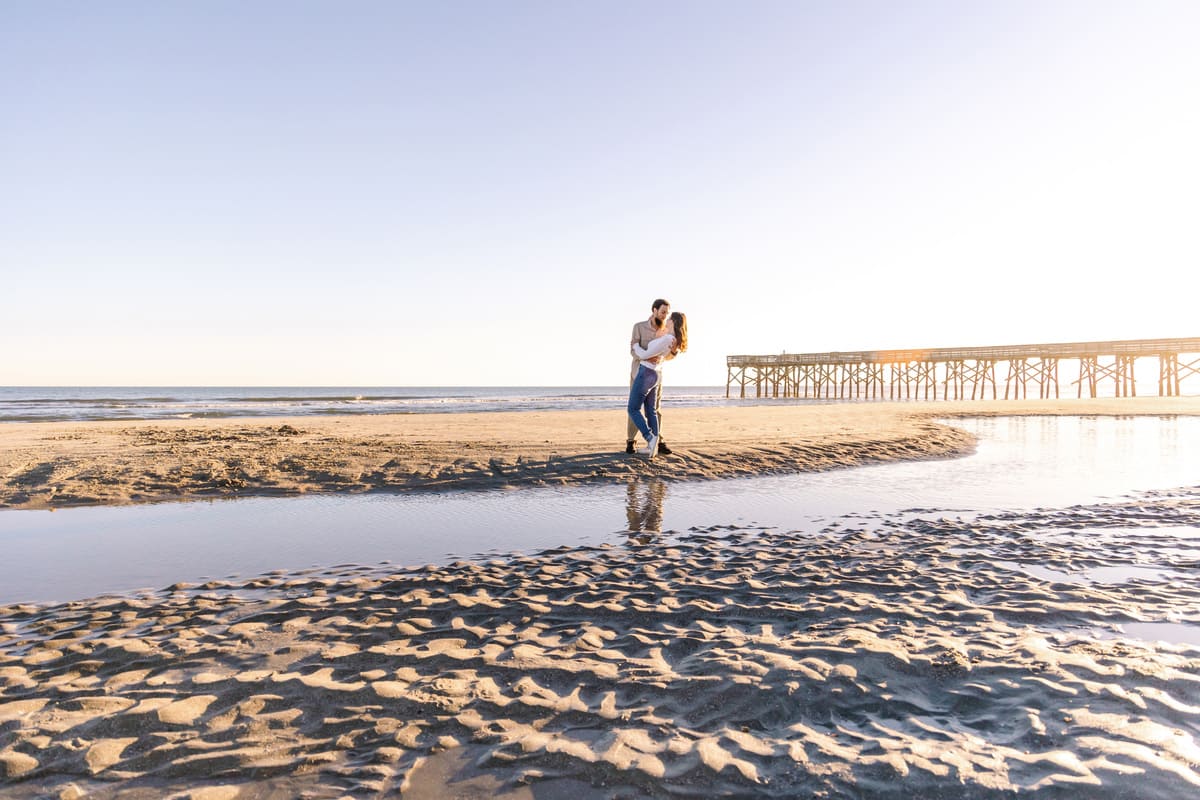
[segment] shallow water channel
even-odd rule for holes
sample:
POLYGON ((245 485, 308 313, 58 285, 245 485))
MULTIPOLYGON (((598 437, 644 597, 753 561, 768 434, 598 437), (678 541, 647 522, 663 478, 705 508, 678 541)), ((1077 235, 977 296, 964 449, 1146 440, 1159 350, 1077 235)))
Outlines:
POLYGON ((819 473, 688 483, 652 481, 624 485, 411 495, 308 496, 39 511, 0 511, 0 603, 60 601, 218 578, 354 564, 414 565, 578 545, 616 545, 721 525, 809 530, 902 512, 916 517, 1060 507, 1122 498, 1132 492, 1200 485, 1200 417, 1014 417, 956 420, 951 423, 979 436, 978 452, 962 459, 893 464, 819 473))

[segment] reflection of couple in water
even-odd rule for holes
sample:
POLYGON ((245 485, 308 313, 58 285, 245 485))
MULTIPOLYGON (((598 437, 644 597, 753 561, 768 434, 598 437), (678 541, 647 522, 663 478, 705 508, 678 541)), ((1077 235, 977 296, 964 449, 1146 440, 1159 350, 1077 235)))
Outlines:
POLYGON ((628 530, 629 534, 642 534, 631 537, 641 544, 647 544, 652 540, 649 534, 661 532, 662 527, 664 502, 666 485, 664 481, 655 479, 646 481, 630 481, 627 485, 626 507, 628 530))
POLYGON ((661 442, 659 409, 661 397, 661 374, 664 363, 688 349, 687 317, 679 312, 671 312, 669 303, 663 299, 656 299, 652 305, 652 313, 648 320, 635 324, 631 338, 630 350, 634 360, 627 408, 629 420, 627 431, 626 453, 633 453, 635 432, 640 433, 648 444, 641 452, 651 459, 659 453, 669 455, 671 451, 661 442))

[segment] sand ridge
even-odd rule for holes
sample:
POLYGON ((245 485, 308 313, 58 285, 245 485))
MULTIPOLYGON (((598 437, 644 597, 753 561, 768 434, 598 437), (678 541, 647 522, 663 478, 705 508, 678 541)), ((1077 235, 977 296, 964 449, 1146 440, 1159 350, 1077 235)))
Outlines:
POLYGON ((1185 796, 1200 790, 1200 645, 1148 641, 1123 634, 1122 625, 1153 623, 1200 625, 1200 541, 1172 531, 1200 526, 1200 495, 1194 489, 1090 506, 974 516, 933 510, 838 518, 811 532, 719 526, 599 547, 563 547, 536 554, 434 567, 344 567, 44 606, 0 607, 0 793, 16 799, 77 790, 96 797, 199 797, 202 790, 232 797, 531 797, 948 797, 1185 796), (1127 582, 1096 582, 1088 571, 1150 564, 1158 572, 1127 582), (1045 564, 1066 576, 1052 581, 1036 576, 1045 564))
POLYGON ((1026 414, 1200 414, 1200 398, 1126 398, 1113 400, 733 405, 726 407, 665 409, 665 434, 675 453, 651 461, 623 453, 624 415, 619 411, 512 412, 85 423, 24 423, 0 425, 0 508, 41 508, 331 492, 404 492, 617 482, 653 477, 671 480, 695 480, 822 470, 913 459, 954 457, 973 451, 972 436, 936 421, 937 417, 1026 414))

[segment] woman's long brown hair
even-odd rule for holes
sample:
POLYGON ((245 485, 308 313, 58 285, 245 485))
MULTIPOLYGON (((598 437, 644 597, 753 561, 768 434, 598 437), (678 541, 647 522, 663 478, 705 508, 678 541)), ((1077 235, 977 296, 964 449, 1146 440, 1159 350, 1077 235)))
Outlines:
POLYGON ((674 346, 671 351, 673 355, 686 351, 688 343, 687 324, 686 316, 680 312, 672 312, 670 318, 674 324, 676 341, 674 346))

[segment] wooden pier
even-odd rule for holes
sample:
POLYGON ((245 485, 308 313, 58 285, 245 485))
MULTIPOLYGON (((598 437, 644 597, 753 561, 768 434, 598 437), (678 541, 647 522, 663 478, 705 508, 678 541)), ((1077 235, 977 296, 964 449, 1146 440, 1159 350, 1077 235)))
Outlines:
POLYGON ((1100 390, 1111 387, 1114 397, 1136 396, 1135 364, 1139 359, 1158 358, 1158 396, 1180 396, 1183 379, 1200 373, 1200 338, 1159 339, 914 350, 891 350, 765 355, 736 355, 727 357, 727 398, 736 384, 743 399, 751 386, 755 397, 839 399, 987 399, 1000 399, 998 373, 1003 376, 1003 399, 1060 398, 1059 367, 1061 361, 1078 361, 1078 378, 1069 384, 1077 388, 1077 397, 1097 397, 1100 390))

